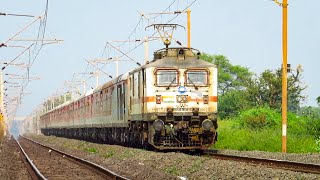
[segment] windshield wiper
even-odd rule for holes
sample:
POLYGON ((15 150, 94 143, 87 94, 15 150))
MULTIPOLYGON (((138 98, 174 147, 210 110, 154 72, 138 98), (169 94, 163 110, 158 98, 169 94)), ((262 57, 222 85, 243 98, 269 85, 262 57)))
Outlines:
POLYGON ((198 90, 198 88, 190 78, 188 76, 188 79, 192 84, 195 88, 195 90, 198 90))
POLYGON ((176 80, 176 76, 171 82, 166 89, 167 90, 169 90, 171 85, 172 85, 172 83, 176 80))

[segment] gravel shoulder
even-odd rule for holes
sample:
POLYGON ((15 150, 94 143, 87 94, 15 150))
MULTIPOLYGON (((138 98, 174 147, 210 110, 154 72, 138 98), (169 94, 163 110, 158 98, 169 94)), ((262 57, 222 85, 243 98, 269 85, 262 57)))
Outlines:
MULTIPOLYGON (((295 172, 277 169, 268 168, 264 166, 254 165, 239 162, 219 160, 208 157, 191 156, 181 153, 173 152, 167 153, 153 152, 114 145, 99 144, 76 140, 56 137, 52 136, 41 136, 29 135, 32 139, 82 158, 87 159, 110 169, 119 174, 132 179, 181 179, 178 177, 184 177, 190 179, 320 179, 320 175, 295 172)), ((287 156, 283 154, 260 152, 248 152, 226 151, 221 152, 230 154, 243 155, 247 153, 248 156, 254 155, 257 157, 275 157, 279 159, 284 158, 291 158, 287 160, 299 161, 301 159, 315 159, 309 162, 315 163, 319 161, 319 154, 313 154, 295 155, 291 154, 287 156)))
POLYGON ((18 146, 14 140, 7 136, 1 141, 0 142, 0 179, 13 180, 26 180, 31 179, 25 165, 20 156, 20 152, 18 148, 18 146))
POLYGON ((33 162, 42 174, 48 179, 89 179, 102 180, 106 178, 98 174, 91 169, 76 162, 64 157, 60 154, 55 152, 48 151, 48 149, 44 148, 29 141, 25 139, 19 139, 20 144, 33 162))
POLYGON ((228 150, 219 150, 218 153, 220 154, 235 155, 240 156, 244 156, 258 158, 264 158, 280 160, 284 160, 298 162, 314 164, 320 164, 320 153, 307 153, 303 154, 289 153, 286 154, 278 152, 273 152, 253 151, 246 151, 228 150))

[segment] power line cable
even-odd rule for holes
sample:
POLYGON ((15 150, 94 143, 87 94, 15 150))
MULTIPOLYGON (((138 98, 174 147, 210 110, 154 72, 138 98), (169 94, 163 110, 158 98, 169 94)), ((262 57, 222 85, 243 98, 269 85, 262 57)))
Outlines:
POLYGON ((38 51, 33 59, 32 63, 29 65, 31 66, 33 65, 41 50, 44 44, 43 43, 44 38, 46 30, 47 19, 48 9, 49 0, 46 1, 46 6, 43 20, 44 28, 43 26, 42 40, 41 45, 38 51))

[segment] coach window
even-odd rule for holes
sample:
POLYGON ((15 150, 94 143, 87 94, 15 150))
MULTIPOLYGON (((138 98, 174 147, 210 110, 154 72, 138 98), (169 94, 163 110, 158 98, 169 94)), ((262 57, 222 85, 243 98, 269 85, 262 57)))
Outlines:
POLYGON ((188 86, 207 86, 208 84, 208 71, 206 70, 187 70, 186 73, 186 81, 188 86))
POLYGON ((159 86, 177 86, 178 84, 178 71, 176 70, 166 70, 162 69, 164 70, 157 70, 156 75, 156 79, 158 87, 159 86))

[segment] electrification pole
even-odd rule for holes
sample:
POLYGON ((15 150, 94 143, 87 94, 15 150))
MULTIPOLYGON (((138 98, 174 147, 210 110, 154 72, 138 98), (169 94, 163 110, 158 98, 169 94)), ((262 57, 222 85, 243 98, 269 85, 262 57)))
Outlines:
POLYGON ((144 41, 145 49, 145 65, 148 61, 148 37, 145 37, 144 41))
POLYGON ((85 96, 86 92, 86 82, 87 81, 83 80, 83 93, 85 96))
POLYGON ((188 48, 191 48, 191 17, 190 13, 191 15, 191 11, 189 8, 187 11, 187 28, 188 36, 187 34, 188 40, 188 48))
POLYGON ((287 143, 287 135, 286 137, 287 131, 287 63, 288 65, 287 58, 287 47, 288 49, 287 42, 287 38, 288 28, 287 24, 288 16, 288 0, 283 0, 282 6, 283 10, 283 38, 282 36, 283 42, 283 54, 282 73, 282 152, 285 153, 286 153, 287 149, 286 145, 287 143))
POLYGON ((97 72, 95 72, 96 78, 96 89, 99 85, 99 73, 97 72))
POLYGON ((5 129, 4 124, 5 118, 4 120, 5 114, 5 110, 3 102, 4 91, 2 77, 2 71, 0 71, 0 114, 1 112, 0 117, 0 140, 2 139, 5 134, 5 129))
POLYGON ((272 0, 281 7, 282 7, 282 16, 283 20, 282 29, 282 49, 283 53, 282 70, 282 152, 285 153, 287 152, 287 82, 288 58, 288 47, 287 43, 288 39, 288 0, 283 0, 282 4, 277 0, 272 0))
POLYGON ((119 57, 114 57, 113 60, 115 61, 116 67, 116 77, 120 76, 119 75, 119 57))

